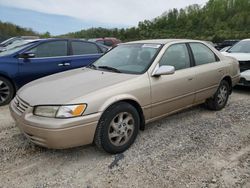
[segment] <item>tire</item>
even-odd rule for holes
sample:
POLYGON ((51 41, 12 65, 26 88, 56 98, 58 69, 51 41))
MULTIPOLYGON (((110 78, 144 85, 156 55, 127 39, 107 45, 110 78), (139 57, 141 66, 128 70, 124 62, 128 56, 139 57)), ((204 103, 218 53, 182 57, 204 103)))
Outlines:
POLYGON ((230 88, 229 84, 226 80, 222 80, 219 87, 213 97, 207 100, 206 103, 207 108, 211 110, 220 110, 224 108, 227 103, 229 96, 230 92, 230 88))
POLYGON ((14 96, 15 92, 13 85, 9 80, 5 78, 0 76, 0 106, 6 105, 7 104, 11 101, 14 96))
POLYGON ((114 154, 121 153, 128 149, 134 142, 137 136, 139 130, 140 124, 140 120, 139 115, 135 107, 125 102, 120 102, 111 106, 105 111, 100 119, 95 132, 94 142, 97 146, 99 148, 109 153, 114 154))

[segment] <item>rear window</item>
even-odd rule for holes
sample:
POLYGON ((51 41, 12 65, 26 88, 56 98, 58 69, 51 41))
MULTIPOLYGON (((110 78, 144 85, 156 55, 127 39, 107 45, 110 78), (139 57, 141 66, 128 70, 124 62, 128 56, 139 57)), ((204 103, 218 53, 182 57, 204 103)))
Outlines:
POLYGON ((100 53, 99 49, 98 48, 95 44, 86 42, 82 42, 74 41, 70 44, 72 44, 72 51, 73 55, 80 55, 91 54, 95 54, 100 53))
POLYGON ((201 65, 210 63, 215 62, 216 62, 218 58, 216 58, 216 56, 213 52, 213 51, 203 44, 199 43, 190 43, 190 46, 192 50, 194 57, 196 65, 201 65))

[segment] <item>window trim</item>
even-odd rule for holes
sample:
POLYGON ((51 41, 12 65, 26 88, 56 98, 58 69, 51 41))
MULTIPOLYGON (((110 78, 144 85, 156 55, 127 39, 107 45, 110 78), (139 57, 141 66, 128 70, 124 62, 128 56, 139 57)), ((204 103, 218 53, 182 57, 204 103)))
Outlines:
POLYGON ((211 63, 215 63, 220 61, 219 56, 218 58, 217 54, 214 53, 208 46, 203 43, 199 42, 190 42, 186 43, 187 45, 188 47, 189 45, 190 53, 191 57, 192 55, 192 60, 194 64, 195 67, 198 66, 206 65, 211 63), (193 51, 190 44, 192 44, 195 43, 200 44, 204 46, 213 53, 216 61, 214 62, 207 63, 205 64, 201 64, 197 65, 194 57, 193 51))

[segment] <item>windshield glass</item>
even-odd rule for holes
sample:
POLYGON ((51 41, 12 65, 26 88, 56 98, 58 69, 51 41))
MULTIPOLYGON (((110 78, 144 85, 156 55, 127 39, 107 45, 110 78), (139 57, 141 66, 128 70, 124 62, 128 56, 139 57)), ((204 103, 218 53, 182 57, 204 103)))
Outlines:
POLYGON ((248 41, 241 41, 236 44, 229 49, 228 52, 235 53, 250 53, 250 40, 248 41))
POLYGON ((27 44, 26 44, 18 46, 15 47, 2 52, 0 52, 0 56, 3 56, 10 55, 19 51, 29 46, 31 44, 29 43, 27 44))
POLYGON ((0 43, 5 46, 7 44, 11 41, 15 39, 17 37, 14 37, 10 38, 2 42, 0 43))
POLYGON ((6 47, 7 50, 20 46, 21 46, 30 42, 32 41, 26 40, 20 40, 15 42, 14 42, 11 44, 7 46, 6 47))
POLYGON ((96 61, 93 65, 98 69, 98 67, 107 67, 111 70, 110 68, 116 69, 118 73, 118 71, 124 73, 141 74, 145 72, 148 68, 152 62, 155 56, 159 50, 161 46, 162 45, 156 44, 124 44, 116 47, 96 61))

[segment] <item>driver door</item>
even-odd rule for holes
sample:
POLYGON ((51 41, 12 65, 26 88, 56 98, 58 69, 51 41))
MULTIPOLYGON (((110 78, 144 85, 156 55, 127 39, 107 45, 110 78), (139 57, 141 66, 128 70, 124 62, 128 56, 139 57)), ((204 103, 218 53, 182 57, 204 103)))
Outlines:
POLYGON ((195 96, 194 91, 195 93, 195 77, 193 69, 192 71, 191 63, 188 50, 186 44, 175 44, 167 48, 160 61, 158 66, 166 65, 170 65, 175 67, 175 73, 170 75, 162 75, 158 77, 150 77, 152 98, 152 119, 159 118, 168 114, 189 106, 193 105, 195 96))
POLYGON ((66 70, 67 70, 65 66, 62 66, 66 63, 70 63, 70 57, 67 57, 68 53, 68 44, 67 40, 57 40, 59 41, 54 41, 44 42, 26 52, 32 53, 35 55, 33 58, 29 58, 27 59, 23 58, 19 58, 19 66, 18 81, 18 85, 22 85, 27 83, 33 80, 49 75, 60 72, 66 70))

